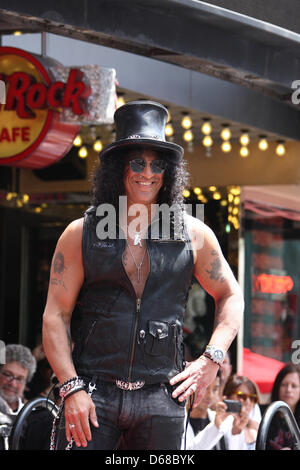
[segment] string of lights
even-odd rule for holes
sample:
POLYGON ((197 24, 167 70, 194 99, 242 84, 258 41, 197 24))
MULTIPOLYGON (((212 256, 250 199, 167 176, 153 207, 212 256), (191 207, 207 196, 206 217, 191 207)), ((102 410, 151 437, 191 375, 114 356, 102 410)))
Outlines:
MULTIPOLYGON (((213 155, 213 149, 218 146, 224 154, 230 154, 236 147, 235 143, 239 143, 239 154, 241 158, 247 158, 250 154, 250 144, 257 144, 257 149, 264 152, 270 148, 270 144, 275 142, 275 153, 278 157, 282 157, 286 155, 286 144, 285 140, 275 140, 264 134, 254 135, 254 132, 244 128, 240 129, 239 136, 236 131, 233 135, 230 123, 223 123, 221 126, 221 131, 217 131, 220 126, 215 127, 212 117, 204 117, 200 126, 194 126, 194 118, 190 112, 182 110, 179 114, 180 118, 179 123, 174 121, 168 108, 168 117, 165 129, 165 137, 169 141, 183 142, 188 152, 193 152, 196 140, 204 149, 205 156, 210 157, 213 155), (183 131, 179 134, 178 127, 183 131)), ((85 132, 85 136, 79 134, 74 140, 73 145, 78 147, 78 157, 83 158, 87 158, 89 152, 92 148, 95 152, 100 152, 108 142, 99 135, 94 134, 95 131, 91 125, 91 131, 85 132)), ((126 103, 124 92, 118 92, 116 106, 119 107, 126 103)), ((113 139, 113 134, 114 130, 112 128, 111 142, 113 139)), ((178 120, 178 113, 175 119, 178 120)), ((251 149, 255 148, 251 145, 251 149)))

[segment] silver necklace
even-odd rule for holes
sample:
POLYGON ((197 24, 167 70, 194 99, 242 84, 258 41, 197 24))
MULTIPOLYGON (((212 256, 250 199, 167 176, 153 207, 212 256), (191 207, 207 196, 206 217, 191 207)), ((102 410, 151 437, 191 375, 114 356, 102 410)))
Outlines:
POLYGON ((138 265, 133 254, 130 246, 128 242, 127 243, 128 247, 132 258, 137 269, 137 282, 140 282, 140 271, 143 264, 145 255, 146 253, 146 248, 145 250, 141 261, 138 265))

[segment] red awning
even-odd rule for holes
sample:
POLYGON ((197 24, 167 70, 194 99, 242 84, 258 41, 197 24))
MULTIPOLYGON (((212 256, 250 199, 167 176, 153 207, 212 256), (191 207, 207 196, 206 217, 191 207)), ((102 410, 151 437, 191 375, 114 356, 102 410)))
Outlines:
POLYGON ((251 380, 256 383, 259 389, 260 393, 264 394, 271 393, 272 387, 277 374, 282 367, 286 365, 285 363, 253 352, 247 348, 243 348, 243 359, 242 374, 247 377, 251 380))

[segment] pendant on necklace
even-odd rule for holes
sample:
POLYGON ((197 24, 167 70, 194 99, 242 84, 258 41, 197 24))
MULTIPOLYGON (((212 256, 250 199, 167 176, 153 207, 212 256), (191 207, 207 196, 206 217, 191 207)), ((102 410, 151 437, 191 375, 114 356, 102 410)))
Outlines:
POLYGON ((133 241, 134 246, 138 245, 139 244, 142 248, 142 241, 141 234, 140 232, 136 232, 134 238, 134 243, 133 241))

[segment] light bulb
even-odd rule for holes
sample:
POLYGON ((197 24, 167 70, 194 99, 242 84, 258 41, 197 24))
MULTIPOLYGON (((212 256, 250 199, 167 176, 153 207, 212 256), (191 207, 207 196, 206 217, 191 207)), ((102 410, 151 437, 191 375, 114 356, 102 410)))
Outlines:
POLYGON ((239 140, 241 145, 243 146, 247 146, 249 144, 250 140, 249 136, 247 132, 248 131, 241 131, 243 132, 242 135, 241 135, 239 140))
POLYGON ((278 144, 276 148, 276 153, 278 156, 282 156, 285 155, 286 151, 284 144, 284 142, 282 141, 278 141, 278 144))
POLYGON ((183 190, 183 193, 182 193, 185 198, 188 198, 190 195, 190 191, 187 189, 183 190))
POLYGON ((221 198, 221 196, 220 192, 217 191, 213 193, 213 199, 218 200, 222 199, 221 198))
POLYGON ((191 142, 194 138, 193 132, 189 129, 190 130, 185 131, 183 135, 183 139, 188 142, 191 142))
POLYGON ((259 149, 263 151, 267 149, 268 147, 268 142, 265 136, 260 136, 260 140, 258 144, 259 149))
POLYGON ((82 139, 80 135, 77 135, 74 140, 73 143, 74 146, 80 147, 82 144, 82 139))
POLYGON ((230 193, 234 195, 235 196, 236 196, 240 195, 241 191, 239 186, 234 186, 236 187, 231 187, 230 189, 230 193))
POLYGON ((216 191, 217 187, 216 189, 216 186, 211 186, 207 189, 210 189, 208 190, 212 192, 216 191))
POLYGON ((192 121, 191 117, 187 114, 185 114, 182 119, 181 122, 181 126, 185 129, 190 129, 192 126, 192 121))
POLYGON ((202 143, 205 147, 211 147, 213 144, 213 138, 212 140, 211 136, 207 135, 203 138, 202 143))
POLYGON ((230 152, 232 147, 230 142, 228 141, 226 141, 222 143, 221 147, 222 151, 226 153, 230 152))
POLYGON ((226 141, 230 140, 231 136, 231 132, 229 127, 224 125, 224 127, 221 132, 220 135, 223 140, 226 141))
POLYGON ((240 149, 240 156, 244 158, 248 156, 249 154, 249 150, 246 146, 242 146, 240 149))
POLYGON ((197 187, 196 186, 193 190, 196 195, 198 195, 202 193, 202 192, 201 188, 197 187))
POLYGON ((95 141, 93 145, 93 147, 94 151, 99 152, 102 150, 103 146, 103 145, 100 138, 98 137, 95 141))
POLYGON ((170 137, 173 136, 174 132, 173 126, 172 125, 170 121, 165 127, 165 133, 166 137, 170 137))
POLYGON ((202 126, 201 128, 201 132, 205 135, 207 135, 211 134, 212 130, 212 127, 209 121, 210 120, 205 120, 205 121, 202 126))
POLYGON ((78 156, 81 158, 86 158, 88 154, 87 148, 84 146, 83 146, 79 149, 78 156))

